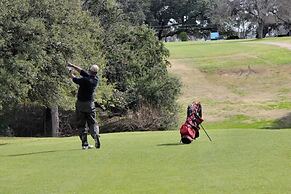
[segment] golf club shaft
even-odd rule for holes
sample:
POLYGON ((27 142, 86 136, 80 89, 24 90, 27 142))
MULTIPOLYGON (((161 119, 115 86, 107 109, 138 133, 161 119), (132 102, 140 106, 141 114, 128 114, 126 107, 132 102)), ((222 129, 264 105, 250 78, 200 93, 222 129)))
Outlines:
POLYGON ((209 139, 211 142, 212 140, 202 125, 203 124, 200 125, 209 139))

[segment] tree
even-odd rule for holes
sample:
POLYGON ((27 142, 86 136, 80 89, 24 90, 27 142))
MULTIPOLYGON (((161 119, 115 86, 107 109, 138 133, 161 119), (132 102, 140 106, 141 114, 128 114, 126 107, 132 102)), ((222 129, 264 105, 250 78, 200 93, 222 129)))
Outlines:
POLYGON ((117 0, 118 4, 119 2, 120 7, 123 11, 123 12, 126 16, 127 20, 133 25, 139 25, 144 24, 144 23, 146 19, 146 13, 149 8, 149 3, 148 1, 140 0, 117 0))
POLYGON ((264 38, 264 28, 266 23, 270 16, 271 17, 275 10, 277 5, 277 1, 275 0, 247 0, 240 2, 242 3, 242 7, 247 13, 251 15, 254 20, 257 24, 257 38, 264 38))
POLYGON ((108 83, 114 85, 115 89, 114 94, 103 101, 106 102, 106 107, 114 111, 118 111, 121 115, 125 115, 130 111, 138 112, 145 103, 153 109, 155 108, 162 115, 156 127, 167 126, 175 121, 173 118, 170 123, 168 116, 175 115, 176 102, 175 102, 180 90, 180 83, 176 78, 170 77, 167 71, 168 61, 166 60, 169 54, 168 50, 164 46, 156 37, 154 31, 143 25, 139 25, 133 26, 131 21, 126 19, 127 17, 120 5, 110 1, 117 7, 110 7, 99 5, 104 3, 102 0, 86 1, 86 6, 93 16, 98 17, 101 12, 99 8, 103 9, 102 13, 106 13, 110 15, 102 15, 102 17, 109 18, 113 18, 109 24, 100 22, 106 32, 103 37, 103 41, 102 48, 107 62, 105 67, 104 74, 107 79, 108 83), (109 8, 116 11, 110 12, 109 8))
MULTIPOLYGON (((171 116, 175 115, 175 100, 179 91, 179 80, 168 75, 167 68, 169 64, 167 60, 168 52, 162 43, 158 41, 153 31, 142 25, 142 21, 137 18, 133 19, 129 16, 135 13, 140 13, 138 6, 130 9, 129 5, 138 5, 134 1, 96 0, 86 0, 81 2, 77 0, 66 0, 59 2, 52 0, 2 0, 0 4, 0 77, 1 84, 0 106, 6 109, 17 104, 36 104, 47 108, 50 118, 54 118, 55 123, 58 123, 58 107, 67 108, 72 108, 74 97, 71 93, 76 90, 67 77, 66 65, 68 61, 79 64, 85 64, 82 68, 86 68, 93 63, 100 63, 102 67, 101 76, 103 80, 98 88, 97 100, 111 110, 117 107, 122 110, 138 112, 144 103, 148 105, 162 115, 171 116), (127 2, 128 6, 122 5, 121 2, 127 2)), ((169 124, 163 118, 158 121, 160 126, 165 126, 169 124)), ((171 122, 176 121, 171 118, 171 122)), ((123 111, 122 115, 127 114, 123 111)))
POLYGON ((240 37, 245 38, 247 29, 247 25, 245 24, 249 23, 249 18, 247 14, 240 8, 240 1, 220 0, 215 0, 212 4, 211 22, 216 26, 217 26, 218 30, 222 35, 227 36, 227 38, 236 37, 240 37))
POLYGON ((276 17, 279 21, 279 23, 283 23, 283 24, 286 28, 288 31, 288 35, 291 36, 291 11, 290 9, 291 5, 291 1, 287 0, 278 0, 278 5, 277 10, 274 11, 274 13, 276 17))
POLYGON ((157 34, 160 41, 163 37, 172 36, 184 31, 187 32, 191 32, 200 29, 207 28, 209 21, 210 5, 210 1, 202 0, 158 0, 149 0, 150 2, 149 10, 146 13, 146 23, 157 31, 157 34))
POLYGON ((84 0, 82 4, 83 9, 86 10, 90 11, 91 15, 99 19, 100 23, 105 30, 110 27, 111 24, 121 22, 125 19, 125 17, 120 6, 116 0, 84 0))
POLYGON ((69 104, 73 104, 67 100, 72 89, 69 83, 66 67, 67 60, 77 63, 88 65, 97 61, 102 61, 102 57, 100 53, 100 28, 97 20, 94 21, 87 13, 81 10, 80 6, 80 2, 76 0, 72 1, 66 0, 61 2, 57 2, 53 0, 2 0, 0 4, 0 60, 0 78, 1 84, 0 105, 6 108, 14 104, 21 103, 36 103, 40 105, 52 108, 52 113, 56 114, 51 117, 56 118, 58 105, 65 107, 69 104))
POLYGON ((244 38, 248 29, 256 29, 256 38, 264 38, 267 33, 272 29, 276 28, 278 24, 276 20, 275 15, 278 10, 279 1, 283 0, 216 0, 216 7, 219 9, 213 9, 213 13, 216 18, 216 23, 226 27, 229 26, 237 31, 241 31, 244 38), (221 20, 217 19, 220 14, 222 15, 221 20))

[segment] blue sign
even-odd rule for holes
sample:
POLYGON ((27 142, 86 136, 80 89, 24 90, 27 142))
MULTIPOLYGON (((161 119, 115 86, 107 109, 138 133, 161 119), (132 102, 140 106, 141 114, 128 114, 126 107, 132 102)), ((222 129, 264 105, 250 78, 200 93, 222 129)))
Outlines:
POLYGON ((219 38, 219 32, 211 32, 210 38, 212 39, 210 40, 218 40, 219 38))

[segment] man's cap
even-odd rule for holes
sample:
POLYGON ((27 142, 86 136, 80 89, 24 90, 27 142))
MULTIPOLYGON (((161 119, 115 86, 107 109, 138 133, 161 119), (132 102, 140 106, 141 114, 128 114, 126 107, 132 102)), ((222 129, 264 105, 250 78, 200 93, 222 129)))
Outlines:
POLYGON ((96 73, 100 70, 99 69, 98 65, 95 64, 91 66, 89 70, 94 73, 96 73))

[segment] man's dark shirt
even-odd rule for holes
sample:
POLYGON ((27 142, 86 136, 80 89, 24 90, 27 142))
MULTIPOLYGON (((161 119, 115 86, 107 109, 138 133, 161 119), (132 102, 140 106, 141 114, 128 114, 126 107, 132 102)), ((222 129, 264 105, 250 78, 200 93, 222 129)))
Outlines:
POLYGON ((82 70, 81 71, 80 73, 81 77, 79 78, 73 78, 73 82, 79 85, 78 93, 77 97, 78 101, 84 102, 93 101, 94 99, 94 93, 96 88, 98 84, 98 77, 96 76, 89 75, 86 71, 82 70))

